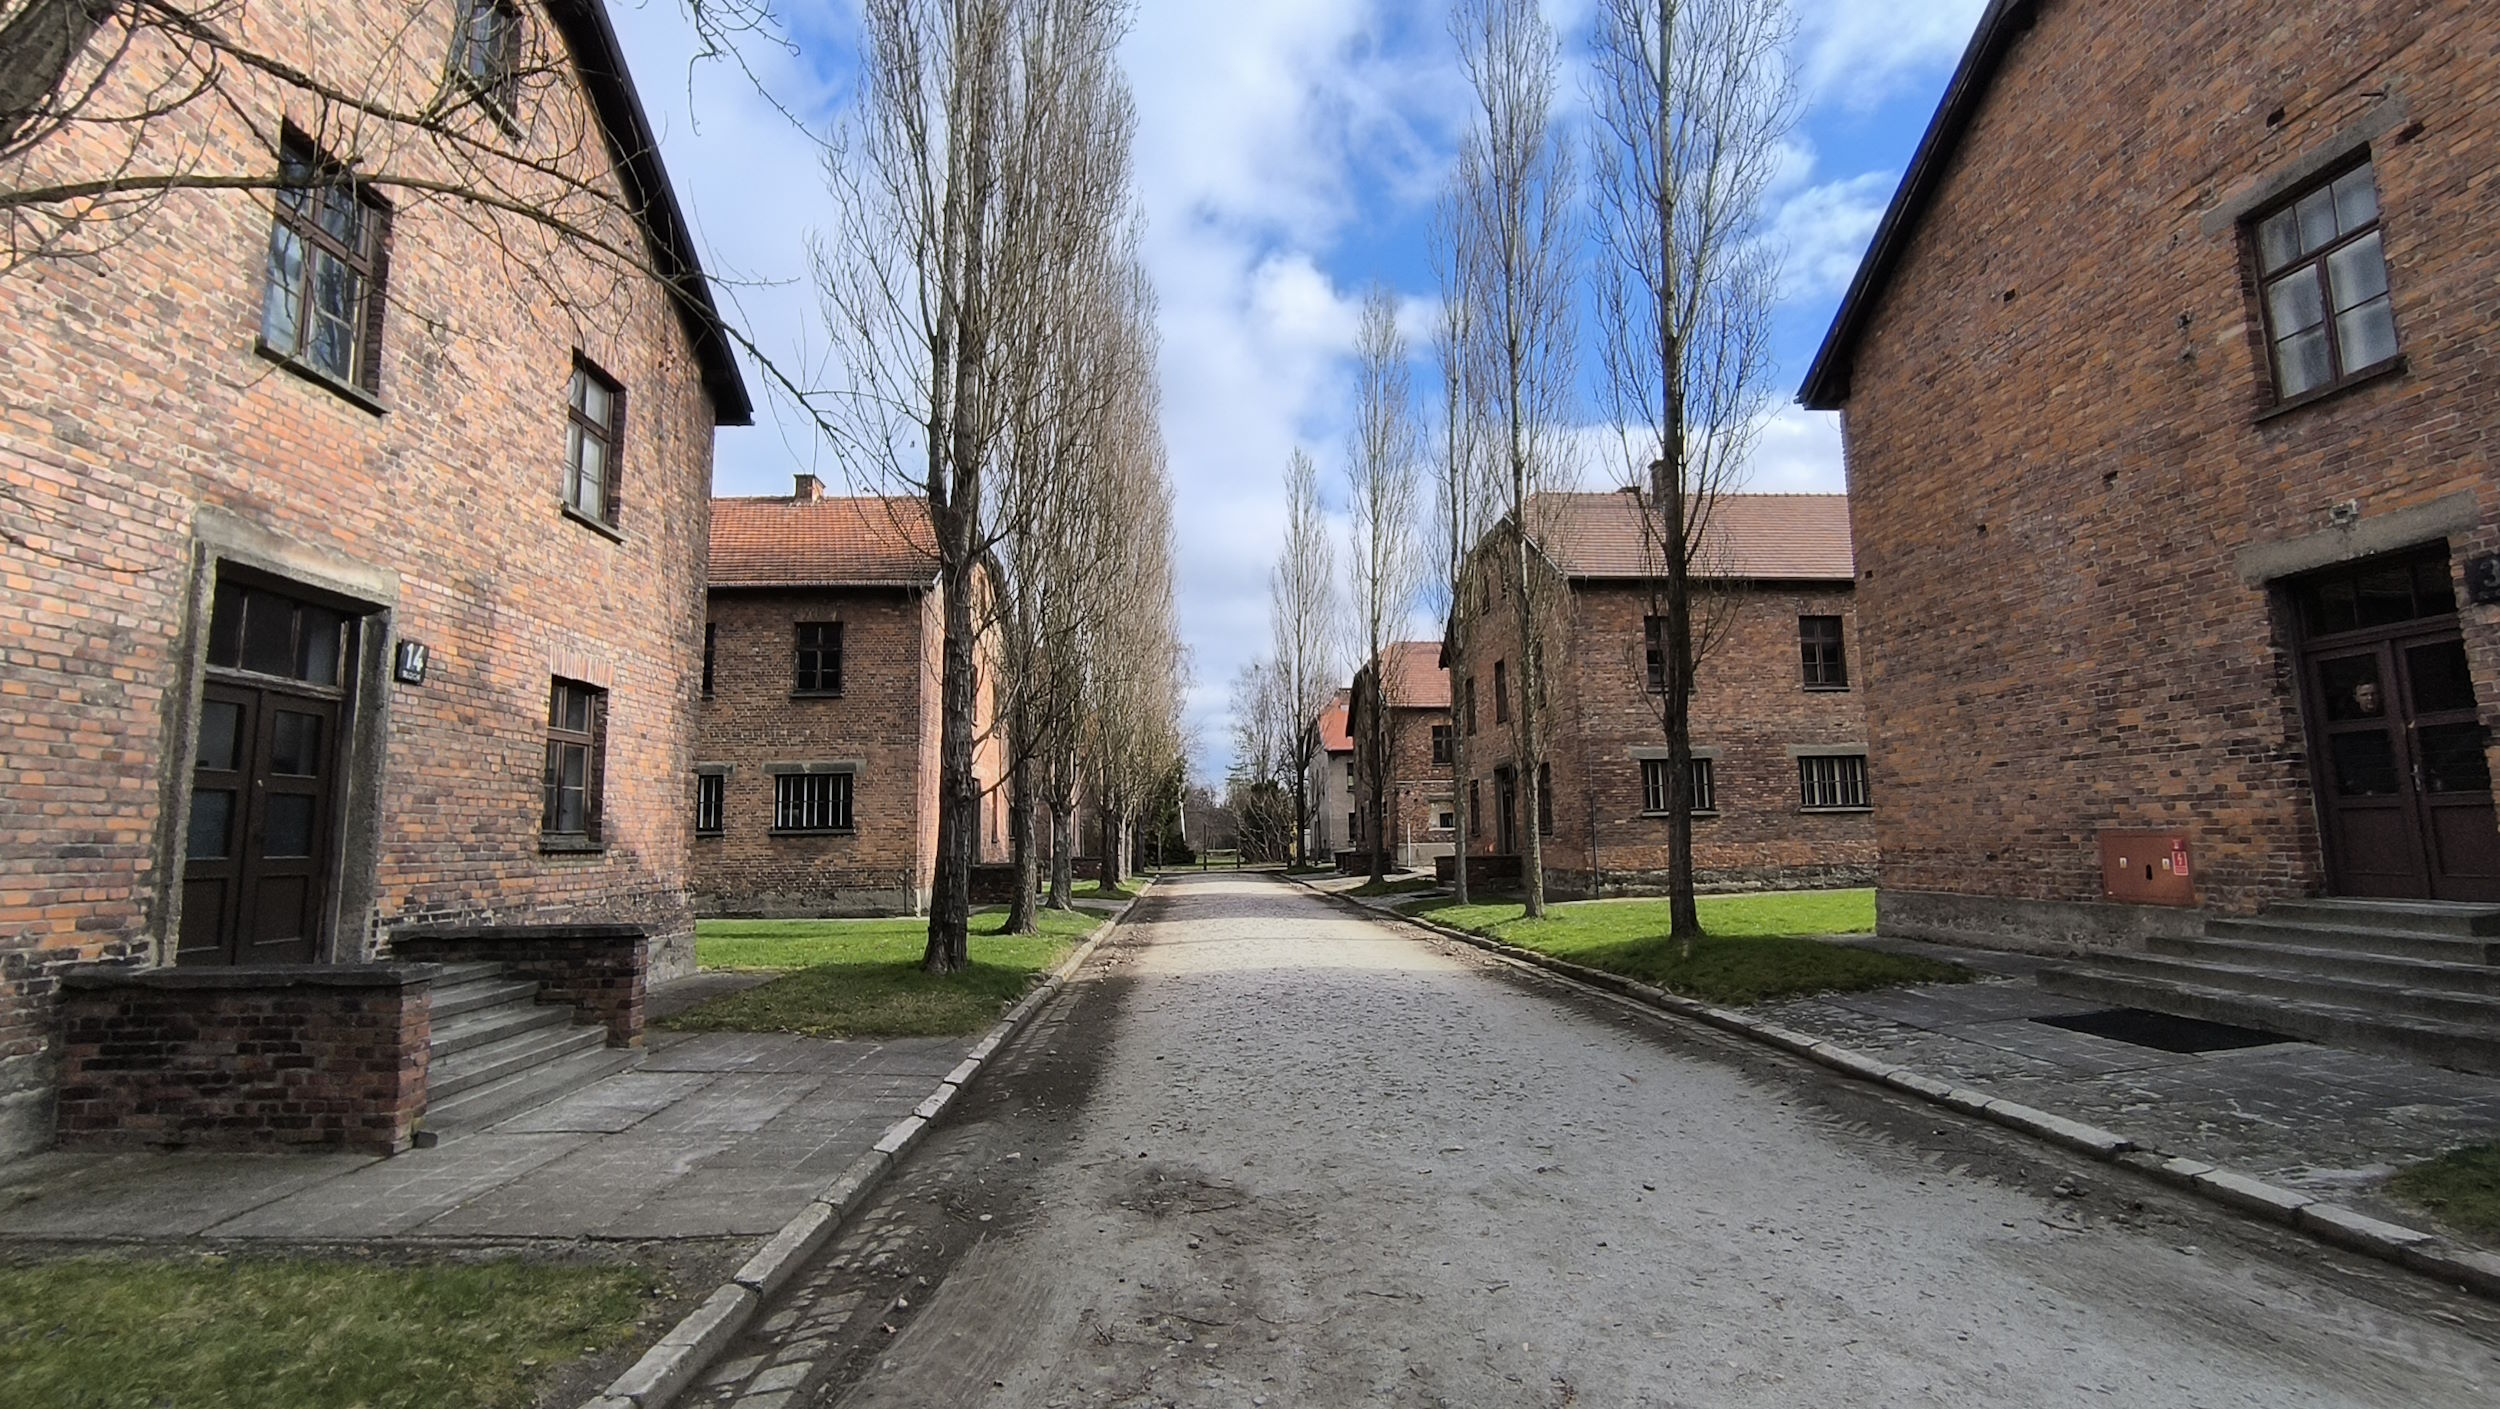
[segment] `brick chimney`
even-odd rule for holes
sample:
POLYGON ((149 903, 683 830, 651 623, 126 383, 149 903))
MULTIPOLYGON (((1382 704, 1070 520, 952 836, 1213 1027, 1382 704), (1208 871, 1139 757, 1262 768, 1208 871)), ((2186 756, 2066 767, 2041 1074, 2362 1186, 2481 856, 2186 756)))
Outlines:
POLYGON ((799 502, 818 502, 824 498, 824 488, 822 480, 814 474, 800 473, 795 476, 794 499, 799 502))

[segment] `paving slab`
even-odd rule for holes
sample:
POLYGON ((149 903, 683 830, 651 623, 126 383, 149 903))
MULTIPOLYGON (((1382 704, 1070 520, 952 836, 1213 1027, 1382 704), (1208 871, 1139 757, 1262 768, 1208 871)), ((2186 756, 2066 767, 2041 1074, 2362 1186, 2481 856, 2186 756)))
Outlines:
POLYGON ((76 1156, 56 1163, 45 1181, 11 1188, 18 1201, 0 1215, 0 1236, 70 1238, 146 1235, 187 1238, 297 1192, 382 1162, 379 1157, 360 1155, 175 1153, 76 1156))
POLYGON ((650 1199, 652 1191, 677 1183, 733 1142, 728 1134, 648 1135, 629 1141, 595 1141, 472 1200, 417 1230, 425 1236, 576 1237, 596 1232, 645 1237, 703 1236, 621 1218, 618 1210, 634 1208, 650 1199))
POLYGON ((404 1235, 593 1142, 593 1134, 574 1131, 464 1140, 374 1163, 346 1175, 327 1180, 204 1230, 214 1237, 293 1239, 356 1239, 404 1235))
POLYGON ((696 1091, 727 1078, 715 1073, 634 1071, 620 1073, 492 1126, 498 1135, 555 1132, 618 1133, 684 1101, 696 1091))

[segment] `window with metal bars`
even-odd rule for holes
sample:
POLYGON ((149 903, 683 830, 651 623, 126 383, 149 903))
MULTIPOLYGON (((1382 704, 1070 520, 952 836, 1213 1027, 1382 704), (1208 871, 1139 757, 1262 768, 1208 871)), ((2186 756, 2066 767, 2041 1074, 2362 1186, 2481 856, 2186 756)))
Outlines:
MULTIPOLYGON (((1643 780, 1644 812, 1649 815, 1666 815, 1670 810, 1669 786, 1671 761, 1666 759, 1646 759, 1641 762, 1643 780)), ((1713 760, 1703 757, 1689 759, 1688 773, 1694 813, 1709 813, 1717 811, 1713 760)))
POLYGON ((714 772, 699 774, 696 779, 694 830, 698 836, 719 836, 725 831, 725 811, 726 775, 714 772))
POLYGON ((853 831, 853 774, 843 772, 782 774, 776 777, 776 831, 786 833, 853 831))
POLYGON ((1866 758, 1863 754, 1811 755, 1798 758, 1802 808, 1807 810, 1862 809, 1870 806, 1866 758))
POLYGON ((2287 402, 2326 392, 2393 362, 2399 353, 2373 170, 2366 160, 2295 195, 2253 222, 2253 244, 2277 400, 2287 402))

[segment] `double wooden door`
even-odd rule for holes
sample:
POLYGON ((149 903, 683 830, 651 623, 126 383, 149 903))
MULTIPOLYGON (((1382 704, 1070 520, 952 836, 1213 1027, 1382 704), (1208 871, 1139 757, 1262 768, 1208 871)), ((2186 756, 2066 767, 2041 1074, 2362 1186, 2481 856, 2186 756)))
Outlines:
POLYGON ((176 961, 182 964, 280 964, 318 961, 332 893, 343 693, 340 680, 345 621, 340 614, 256 589, 221 589, 199 717, 191 801, 184 841, 183 902, 176 961))
POLYGON ((2305 688, 2316 748, 2316 772, 2331 887, 2342 896, 2500 902, 2500 817, 2494 816, 2488 742, 2452 596, 2444 591, 2447 565, 2444 553, 2436 561, 2437 572, 2418 571, 2410 610, 2401 612, 2391 567, 2379 567, 2377 607, 2372 609, 2365 576, 2358 614, 2320 614, 2311 603, 2311 624, 2346 628, 2313 635, 2304 649, 2305 688))

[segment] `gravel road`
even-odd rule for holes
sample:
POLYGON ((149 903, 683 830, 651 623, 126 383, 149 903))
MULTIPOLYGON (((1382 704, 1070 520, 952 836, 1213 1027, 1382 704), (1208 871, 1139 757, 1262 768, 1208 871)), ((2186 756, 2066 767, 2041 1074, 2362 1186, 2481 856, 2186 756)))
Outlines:
POLYGON ((1273 878, 1208 876, 1169 881, 976 1102, 917 1157, 739 1352, 760 1365, 797 1336, 825 1368, 783 1375, 792 1402, 845 1406, 1905 1406, 2487 1406, 2500 1401, 2500 1325, 2486 1307, 1995 1130, 1697 1031, 1634 1016, 1412 930, 1356 916, 1273 878))

